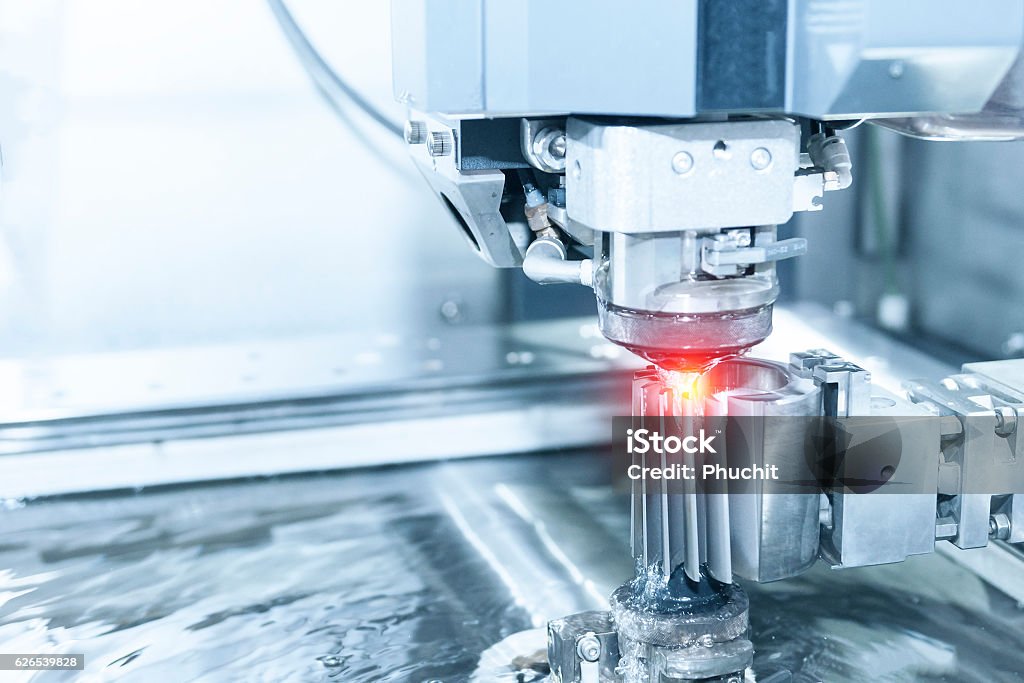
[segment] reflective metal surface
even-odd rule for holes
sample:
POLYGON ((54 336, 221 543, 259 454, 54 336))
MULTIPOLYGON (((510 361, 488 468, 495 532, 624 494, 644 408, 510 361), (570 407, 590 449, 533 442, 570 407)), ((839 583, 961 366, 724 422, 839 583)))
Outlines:
MULTIPOLYGON (((613 485, 597 452, 587 449, 569 453, 453 461, 291 478, 29 502, 8 498, 0 512, 0 642, 17 651, 85 651, 88 663, 85 680, 251 680, 255 669, 267 680, 428 681, 529 681, 540 676, 546 620, 590 609, 608 609, 607 596, 631 574, 627 487, 613 485)), ((1024 670, 1019 555, 993 546, 966 554, 937 553, 892 566, 829 572, 821 565, 798 578, 764 586, 749 583, 756 677, 761 681, 1015 681, 1024 670)), ((421 459, 451 456, 442 437, 450 423, 435 415, 432 440, 413 430, 416 420, 394 422, 375 442, 351 426, 93 449, 86 469, 79 450, 0 456, 4 488, 25 491, 103 488, 231 476, 400 462, 414 451, 421 459)), ((603 422, 580 428, 562 407, 549 414, 528 410, 512 379, 518 375, 526 386, 541 353, 550 353, 584 378, 617 366, 591 322, 586 327, 524 327, 477 350, 453 346, 450 359, 490 358, 501 363, 502 390, 488 396, 473 419, 504 403, 504 422, 478 422, 475 440, 451 442, 462 448, 540 448, 573 424, 599 440, 603 422), (524 437, 527 423, 547 426, 524 437)), ((782 360, 792 348, 828 347, 870 369, 876 384, 896 388, 906 376, 940 376, 950 368, 812 305, 779 310, 777 332, 755 353, 782 360)), ((592 410, 593 394, 578 394, 578 408, 592 410)), ((284 375, 280 386, 297 386, 302 375, 284 375)), ((406 378, 424 367, 405 364, 406 378)))
POLYGON ((313 470, 590 445, 607 440, 609 417, 628 411, 629 371, 641 362, 603 339, 592 320, 578 320, 498 326, 454 327, 428 335, 331 335, 236 345, 0 362, 0 497, 38 495, 313 470), (237 449, 247 452, 245 459, 223 456, 237 449), (290 458, 278 457, 282 448, 291 450, 290 458))
MULTIPOLYGON (((8 507, 1 513, 4 531, 0 564, 0 643, 15 651, 86 652, 85 676, 50 672, 21 680, 236 681, 457 682, 475 676, 478 681, 530 681, 540 674, 529 668, 544 641, 541 626, 546 619, 589 608, 607 608, 605 597, 630 574, 627 494, 612 487, 594 452, 497 458, 157 491, 118 497, 89 496, 8 507)), ((757 681, 1015 681, 1024 679, 1024 615, 1018 603, 938 553, 893 566, 833 572, 821 566, 798 578, 764 586, 749 584, 757 681)), ((1021 571, 1007 559, 1003 569, 1021 571)))
MULTIPOLYGON (((628 402, 630 372, 643 362, 603 339, 593 319, 455 329, 425 337, 382 334, 371 338, 334 335, 246 344, 0 362, 0 497, 22 497, 458 457, 593 445, 608 441, 608 417, 628 412, 628 404, 617 406, 616 391, 628 402), (445 444, 443 436, 456 430, 462 439, 445 444), (280 449, 288 449, 290 458, 278 458, 280 449), (87 445, 89 467, 81 466, 87 445), (224 455, 241 450, 245 459, 224 455)), ((897 393, 907 377, 943 377, 955 369, 816 305, 800 304, 775 311, 775 332, 751 352, 757 357, 785 361, 793 349, 828 348, 870 370, 875 385, 897 393)))

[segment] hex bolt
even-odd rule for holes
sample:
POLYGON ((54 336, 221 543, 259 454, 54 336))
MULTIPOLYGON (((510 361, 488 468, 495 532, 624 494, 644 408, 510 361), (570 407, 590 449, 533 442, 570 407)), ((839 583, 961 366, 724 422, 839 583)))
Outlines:
POLYGON ((594 633, 587 633, 577 641, 577 653, 585 662, 595 662, 599 660, 601 653, 601 645, 599 640, 594 633))
POLYGON ((427 140, 427 128, 425 122, 421 121, 410 120, 405 123, 404 132, 405 141, 411 145, 415 145, 424 144, 427 140))
POLYGON ((1008 515, 1001 513, 997 513, 990 516, 989 525, 989 536, 999 540, 1006 540, 1010 537, 1011 529, 1011 524, 1008 515))
POLYGON ((433 157, 441 157, 450 155, 453 151, 452 136, 450 132, 444 131, 436 131, 430 133, 430 137, 427 143, 428 154, 433 157))
POLYGON ((672 168, 677 174, 684 175, 692 171, 694 164, 694 159, 690 154, 684 151, 680 151, 673 156, 672 161, 672 168))
POLYGON ((565 131, 559 127, 549 126, 536 132, 531 143, 532 158, 530 159, 531 163, 544 172, 550 172, 559 173, 565 170, 566 164, 566 151, 567 145, 565 131))
POLYGON ((750 159, 751 166, 756 170, 760 171, 768 169, 772 163, 772 155, 768 149, 764 147, 758 147, 751 152, 750 159))

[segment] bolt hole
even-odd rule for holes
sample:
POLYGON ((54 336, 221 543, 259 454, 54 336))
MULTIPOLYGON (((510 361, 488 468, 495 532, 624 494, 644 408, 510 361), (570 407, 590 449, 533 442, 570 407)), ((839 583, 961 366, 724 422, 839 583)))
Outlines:
POLYGON ((722 140, 718 140, 713 147, 713 153, 715 158, 724 160, 729 158, 732 155, 726 142, 722 140))
POLYGON ((882 468, 880 473, 883 480, 887 481, 893 476, 895 472, 895 468, 891 465, 887 465, 882 468))

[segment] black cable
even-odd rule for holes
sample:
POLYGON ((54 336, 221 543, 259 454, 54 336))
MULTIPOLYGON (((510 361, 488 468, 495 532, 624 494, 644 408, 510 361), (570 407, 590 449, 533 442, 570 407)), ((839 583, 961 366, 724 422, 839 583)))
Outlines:
POLYGON ((377 123, 395 135, 403 136, 403 128, 378 109, 355 89, 338 75, 324 59, 309 40, 287 8, 283 0, 267 0, 270 7, 284 34, 302 65, 316 86, 317 91, 326 99, 331 107, 337 111, 339 99, 346 98, 377 123))

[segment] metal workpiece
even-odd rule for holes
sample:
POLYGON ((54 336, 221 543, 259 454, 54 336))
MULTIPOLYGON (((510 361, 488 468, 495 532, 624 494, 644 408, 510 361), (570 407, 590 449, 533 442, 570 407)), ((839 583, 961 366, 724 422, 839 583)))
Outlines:
MULTIPOLYGON (((805 455, 808 422, 802 418, 818 414, 821 390, 812 381, 793 375, 783 364, 755 359, 736 359, 718 364, 705 374, 700 390, 705 396, 704 413, 732 419, 736 433, 727 432, 725 450, 729 461, 756 465, 776 465, 781 481, 805 481, 815 478, 805 455)), ((754 482, 744 488, 744 494, 728 496, 729 529, 733 573, 741 577, 761 582, 793 576, 809 568, 818 557, 818 528, 820 497, 815 493, 782 492, 768 482, 754 482)))
MULTIPOLYGON (((673 483, 643 478, 632 481, 632 549, 639 576, 651 571, 658 572, 666 583, 681 569, 689 580, 698 583, 704 580, 702 566, 712 578, 723 583, 732 583, 732 564, 729 540, 729 509, 726 489, 710 490, 691 481, 673 483)), ((693 375, 677 380, 673 374, 651 367, 635 374, 633 386, 633 415, 635 426, 665 433, 696 433, 719 422, 717 415, 706 417, 693 392, 693 375), (677 420, 686 422, 678 425, 668 423, 677 420)), ((642 467, 665 467, 676 462, 693 467, 696 462, 693 454, 670 455, 652 453, 633 455, 633 464, 642 467)), ((714 458, 709 454, 704 454, 709 462, 714 458)))
POLYGON ((736 676, 742 678, 744 670, 753 662, 753 648, 747 637, 749 632, 749 601, 745 592, 735 584, 720 585, 707 590, 702 603, 695 599, 684 609, 660 609, 650 605, 642 594, 638 595, 635 580, 623 585, 613 593, 610 604, 618 635, 618 644, 621 657, 618 668, 624 683, 644 683, 664 680, 699 681, 736 676))
MULTIPOLYGON (((716 386, 710 408, 715 412, 733 417, 756 418, 759 429, 748 431, 742 441, 726 443, 729 456, 754 465, 776 464, 781 478, 795 482, 814 477, 804 457, 807 421, 775 418, 796 418, 818 414, 820 403, 820 389, 813 381, 795 374, 782 364, 743 359, 720 364, 710 371, 712 386, 716 386)), ((764 482, 756 482, 753 492, 728 497, 733 570, 738 576, 760 582, 772 581, 797 575, 811 567, 818 558, 820 496, 814 493, 786 493, 772 490, 764 482)))
POLYGON ((673 122, 663 123, 626 123, 571 117, 567 123, 567 212, 572 219, 594 230, 632 234, 786 223, 793 214, 793 181, 800 162, 800 128, 793 122, 781 119, 749 120, 714 123, 673 122))
MULTIPOLYGON (((741 681, 753 660, 753 646, 749 638, 749 601, 743 589, 733 582, 733 555, 738 555, 738 573, 762 582, 801 574, 818 559, 820 495, 750 492, 730 497, 727 485, 683 480, 673 487, 665 479, 634 479, 631 503, 631 545, 636 569, 634 578, 619 587, 610 598, 610 624, 599 614, 578 615, 549 624, 549 659, 558 680, 646 683, 654 681, 741 681), (608 669, 597 664, 612 636, 605 629, 614 628, 614 646, 619 658, 611 674, 589 680, 585 675, 588 665, 581 643, 589 643, 594 657, 589 670, 597 674, 608 669)), ((784 364, 748 359, 722 361, 701 375, 651 367, 636 373, 633 388, 633 427, 694 434, 699 429, 720 435, 724 441, 717 452, 701 454, 701 464, 724 463, 734 448, 750 448, 747 462, 781 464, 785 476, 804 481, 811 476, 803 459, 806 421, 762 421, 761 440, 754 444, 749 433, 736 440, 725 437, 727 417, 754 418, 813 415, 820 409, 820 390, 812 380, 790 372, 784 364)), ((696 459, 685 451, 677 457, 664 454, 633 454, 633 465, 664 468, 677 460, 693 468, 696 459)))
POLYGON ((690 604, 686 609, 671 611, 655 609, 638 599, 635 582, 626 582, 611 595, 609 611, 589 611, 550 621, 547 627, 547 651, 552 680, 561 683, 646 683, 666 681, 741 681, 753 658, 753 646, 749 638, 749 601, 745 592, 737 585, 720 586, 704 595, 704 602, 690 604))
MULTIPOLYGON (((913 555, 932 553, 936 539, 945 539, 962 548, 983 547, 991 540, 1024 541, 1024 481, 1016 434, 1024 393, 1019 385, 986 382, 985 372, 1012 383, 1020 378, 1020 367, 972 365, 977 372, 951 376, 938 383, 910 383, 908 398, 873 385, 868 371, 823 349, 792 354, 789 366, 750 359, 727 360, 713 367, 692 387, 700 402, 679 395, 694 382, 693 376, 654 368, 637 373, 634 385, 634 421, 668 427, 672 415, 690 415, 684 429, 707 428, 723 417, 730 419, 723 447, 729 463, 778 464, 781 482, 820 482, 807 491, 793 492, 767 483, 732 491, 683 485, 674 489, 664 482, 633 481, 633 553, 639 567, 654 567, 667 580, 680 569, 694 582, 704 574, 727 583, 734 575, 762 582, 791 577, 808 570, 819 557, 837 569, 900 562, 913 555), (734 418, 757 417, 757 429, 743 429, 734 418), (727 499, 725 509, 713 505, 727 499)), ((665 466, 666 456, 634 456, 634 464, 665 466)))

